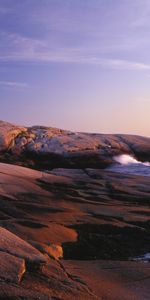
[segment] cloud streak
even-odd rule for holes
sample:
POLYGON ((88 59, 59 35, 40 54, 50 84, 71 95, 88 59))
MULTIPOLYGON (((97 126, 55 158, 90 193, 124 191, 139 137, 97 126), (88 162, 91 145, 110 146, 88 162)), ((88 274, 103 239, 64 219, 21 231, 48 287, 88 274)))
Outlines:
MULTIPOLYGON (((90 48, 86 49, 85 46, 75 47, 62 47, 58 45, 51 46, 47 41, 35 39, 30 38, 22 36, 18 34, 12 33, 1 32, 0 35, 1 39, 7 48, 8 50, 3 49, 3 46, 0 46, 0 62, 21 62, 41 64, 48 63, 67 63, 80 64, 93 65, 98 66, 102 68, 108 68, 122 70, 150 71, 150 64, 123 59, 114 58, 114 59, 107 57, 101 56, 101 49, 97 48, 90 48)), ((6 82, 7 86, 15 86, 15 83, 11 82, 6 82)), ((25 87, 24 84, 19 86, 25 87)), ((3 80, 0 84, 4 84, 3 80)))
MULTIPOLYGON (((41 5, 41 1, 37 1, 36 8, 31 1, 30 12, 28 8, 30 1, 20 2, 14 0, 15 5, 13 9, 20 17, 18 22, 24 27, 24 22, 27 18, 26 27, 30 25, 31 30, 27 30, 26 34, 21 32, 17 24, 15 32, 0 31, 0 62, 21 62, 41 64, 49 63, 67 63, 93 65, 103 68, 108 68, 120 70, 127 70, 150 71, 150 66, 149 61, 144 57, 139 56, 141 61, 138 61, 136 54, 133 62, 133 55, 128 55, 132 52, 139 50, 143 47, 150 47, 149 39, 145 36, 135 34, 137 24, 143 23, 145 17, 150 6, 148 0, 136 0, 132 2, 128 0, 122 0, 116 1, 113 5, 114 9, 112 10, 112 3, 106 4, 104 0, 98 1, 85 1, 84 6, 77 0, 77 4, 71 1, 66 1, 65 4, 58 0, 54 1, 44 1, 44 5, 41 5), (41 26, 41 37, 36 33, 41 26), (123 15, 130 11, 126 18, 122 18, 123 15), (22 11, 25 15, 25 18, 22 18, 22 11)), ((3 1, 3 10, 7 9, 4 5, 5 1, 3 1)))
POLYGON ((11 88, 20 88, 18 89, 23 88, 27 88, 30 86, 28 84, 23 82, 9 81, 0 81, 0 86, 11 88))
POLYGON ((120 59, 104 59, 100 60, 96 59, 95 62, 97 64, 98 64, 110 67, 115 69, 132 70, 146 71, 150 70, 150 65, 148 64, 146 64, 138 62, 131 61, 120 59))

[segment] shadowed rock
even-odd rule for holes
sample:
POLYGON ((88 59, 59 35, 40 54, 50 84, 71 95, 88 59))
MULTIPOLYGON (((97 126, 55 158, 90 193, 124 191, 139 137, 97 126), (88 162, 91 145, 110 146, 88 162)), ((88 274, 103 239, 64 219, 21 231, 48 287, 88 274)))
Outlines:
POLYGON ((25 272, 25 260, 14 256, 7 253, 3 252, 0 251, 0 278, 4 280, 7 280, 11 282, 18 283, 21 281, 22 277, 25 272))

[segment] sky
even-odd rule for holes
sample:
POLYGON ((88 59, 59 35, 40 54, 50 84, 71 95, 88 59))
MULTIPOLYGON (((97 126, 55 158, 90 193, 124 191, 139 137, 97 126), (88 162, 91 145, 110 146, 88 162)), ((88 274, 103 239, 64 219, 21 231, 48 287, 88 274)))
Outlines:
POLYGON ((106 133, 123 133, 150 136, 150 12, 150 0, 0 0, 0 119, 17 124, 29 126, 34 125, 43 125, 78 131, 106 133))

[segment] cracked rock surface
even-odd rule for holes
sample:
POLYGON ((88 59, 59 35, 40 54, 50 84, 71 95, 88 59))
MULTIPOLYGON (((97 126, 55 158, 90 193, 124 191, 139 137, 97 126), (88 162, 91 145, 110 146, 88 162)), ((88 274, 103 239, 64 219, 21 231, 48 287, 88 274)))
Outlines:
POLYGON ((72 169, 56 168, 47 173, 10 164, 0 163, 0 299, 15 299, 70 300, 74 299, 125 300, 149 300, 150 290, 150 264, 146 263, 133 261, 134 257, 150 252, 150 212, 149 208, 150 200, 149 177, 120 174, 100 169, 72 169))

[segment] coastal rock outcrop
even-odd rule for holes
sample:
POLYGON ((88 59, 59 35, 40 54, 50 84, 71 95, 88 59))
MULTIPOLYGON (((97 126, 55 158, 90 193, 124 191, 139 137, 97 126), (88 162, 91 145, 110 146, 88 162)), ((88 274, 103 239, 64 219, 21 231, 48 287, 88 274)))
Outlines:
POLYGON ((138 260, 150 251, 150 228, 149 213, 150 196, 149 177, 115 173, 111 171, 99 169, 54 169, 47 173, 14 165, 0 163, 0 299, 69 300, 82 299, 93 300, 121 300, 148 300, 150 293, 150 264, 138 260))
POLYGON ((130 154, 143 161, 150 161, 150 138, 137 136, 114 134, 96 134, 72 132, 55 128, 41 126, 23 127, 13 125, 6 122, 0 121, 0 161, 14 163, 32 167, 39 169, 64 167, 77 168, 99 168, 109 166, 113 161, 113 156, 124 153, 130 154))
POLYGON ((140 164, 130 156, 143 161, 150 161, 150 138, 128 135, 112 135, 80 133, 74 133, 69 131, 41 126, 23 127, 0 121, 0 299, 15 299, 68 300, 82 299, 93 300, 100 299, 109 300, 148 300, 150 293, 150 265, 138 261, 149 256, 150 248, 150 231, 149 210, 150 198, 149 175, 145 176, 114 172, 114 156, 121 154, 130 154, 125 156, 138 165, 149 168, 149 164, 140 164), (112 164, 112 168, 104 168, 112 164))

